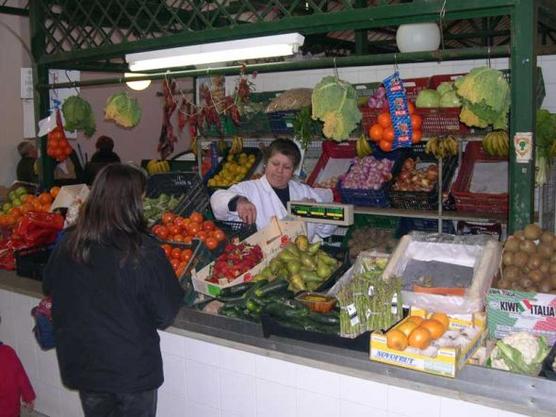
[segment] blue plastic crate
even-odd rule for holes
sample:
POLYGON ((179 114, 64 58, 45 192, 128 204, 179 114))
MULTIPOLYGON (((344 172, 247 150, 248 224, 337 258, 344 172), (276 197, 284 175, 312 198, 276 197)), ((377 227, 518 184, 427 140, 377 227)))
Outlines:
MULTIPOLYGON (((399 237, 401 237, 413 231, 417 231, 434 233, 438 233, 438 220, 434 219, 410 218, 401 218, 396 235, 399 237)), ((452 221, 447 220, 443 220, 442 225, 442 229, 443 233, 454 234, 456 232, 452 221)))

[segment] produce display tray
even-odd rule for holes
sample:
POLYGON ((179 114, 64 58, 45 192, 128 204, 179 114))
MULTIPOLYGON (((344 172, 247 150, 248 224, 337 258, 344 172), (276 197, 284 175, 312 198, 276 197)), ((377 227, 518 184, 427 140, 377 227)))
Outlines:
POLYGON ((473 175, 474 167, 476 162, 486 162, 508 161, 505 157, 492 156, 487 154, 482 147, 481 142, 469 142, 466 148, 458 175, 452 187, 451 192, 456 202, 456 207, 458 211, 489 213, 507 214, 509 205, 508 193, 499 193, 495 194, 487 193, 474 193, 470 192, 470 187, 473 175))
MULTIPOLYGON (((352 159, 356 157, 356 145, 355 141, 349 141, 338 143, 330 140, 322 141, 322 152, 320 157, 312 172, 307 179, 306 183, 311 186, 318 182, 320 173, 326 169, 327 165, 331 159, 338 159, 345 160, 346 170, 349 169, 349 166, 352 159)), ((341 201, 341 196, 337 187, 331 190, 333 191, 334 201, 339 202, 341 201)), ((338 175, 338 176, 345 173, 345 171, 338 175)))
POLYGON ((369 352, 369 346, 370 332, 366 332, 353 339, 342 337, 338 335, 309 331, 289 326, 287 324, 265 314, 261 316, 262 329, 264 338, 268 338, 272 336, 284 337, 308 342, 343 348, 356 351, 369 352))
MULTIPOLYGON (((438 197, 439 187, 438 181, 432 191, 404 191, 390 190, 390 198, 391 206, 395 208, 423 210, 435 210, 438 206, 438 197)), ((448 191, 457 167, 457 156, 452 156, 443 161, 442 184, 442 192, 448 191)), ((422 163, 438 163, 437 159, 432 155, 425 153, 425 144, 422 143, 413 145, 404 161, 408 158, 417 158, 422 163)), ((397 180, 398 174, 393 178, 392 185, 397 180)))
MULTIPOLYGON (((342 184, 342 178, 338 183, 338 188, 340 192, 342 203, 351 204, 359 206, 376 207, 386 208, 390 206, 389 192, 392 184, 392 180, 385 182, 379 190, 365 189, 352 189, 344 188, 342 184)), ((385 153, 379 150, 374 143, 372 145, 373 151, 372 155, 379 159, 387 159, 395 161, 391 172, 393 178, 398 174, 402 166, 402 161, 408 150, 402 148, 389 152, 385 153)))
MULTIPOLYGON (((259 148, 251 147, 244 147, 241 152, 245 152, 248 156, 251 155, 255 155, 256 157, 255 161, 249 170, 246 174, 242 181, 249 180, 253 175, 261 161, 263 157, 263 153, 259 148)), ((228 154, 220 161, 220 162, 210 177, 208 176, 206 177, 206 181, 212 178, 222 170, 228 154)), ((222 186, 206 186, 210 193, 211 193, 219 189, 226 189, 230 187, 228 186, 226 187, 222 186)))
POLYGON ((215 226, 220 229, 225 233, 226 237, 215 250, 211 252, 212 260, 216 259, 220 255, 223 253, 227 244, 234 239, 238 239, 240 242, 246 239, 258 231, 255 223, 250 225, 242 222, 214 220, 215 226))
POLYGON ((40 245, 42 246, 30 247, 32 248, 18 250, 14 253, 16 265, 16 272, 18 276, 23 277, 30 278, 38 281, 42 281, 42 275, 45 267, 52 252, 54 245, 40 245))
POLYGON ((341 262, 337 269, 332 273, 328 279, 320 284, 320 286, 315 289, 315 292, 323 292, 327 290, 333 286, 344 274, 350 267, 351 263, 349 257, 349 251, 345 248, 334 246, 324 245, 320 248, 332 257, 341 262))

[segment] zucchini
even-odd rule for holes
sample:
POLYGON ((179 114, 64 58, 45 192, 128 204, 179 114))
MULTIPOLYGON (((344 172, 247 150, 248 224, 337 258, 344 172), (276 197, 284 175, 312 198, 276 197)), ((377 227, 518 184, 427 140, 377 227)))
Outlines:
POLYGON ((300 319, 308 315, 308 309, 290 308, 286 303, 282 303, 274 301, 265 306, 264 309, 265 312, 274 317, 287 320, 295 320, 300 319))
POLYGON ((248 290, 255 285, 255 284, 251 282, 246 282, 248 283, 244 283, 229 287, 224 288, 220 291, 219 298, 235 297, 239 296, 243 294, 248 290))
POLYGON ((339 315, 336 313, 322 313, 310 312, 308 316, 309 319, 316 323, 318 323, 328 325, 334 325, 339 326, 340 322, 339 315))
POLYGON ((276 279, 276 280, 256 289, 255 289, 254 293, 256 297, 261 297, 269 295, 272 293, 279 292, 288 288, 288 282, 283 279, 276 279))

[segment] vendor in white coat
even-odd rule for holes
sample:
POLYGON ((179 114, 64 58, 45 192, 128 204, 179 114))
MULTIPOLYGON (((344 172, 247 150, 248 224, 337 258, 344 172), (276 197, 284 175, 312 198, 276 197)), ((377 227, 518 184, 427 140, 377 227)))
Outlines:
MULTIPOLYGON (((264 175, 259 179, 246 181, 233 185, 229 189, 216 191, 212 196, 210 202, 216 219, 227 221, 242 221, 248 224, 256 223, 257 229, 260 230, 267 226, 273 216, 281 219, 287 215, 287 201, 298 201, 333 202, 332 190, 315 188, 297 182, 292 179, 293 175, 301 160, 301 154, 299 149, 293 141, 285 139, 277 139, 272 142, 265 152, 264 164, 264 175)), ((331 235, 336 227, 332 225, 308 223, 307 227, 309 240, 313 240, 316 236, 323 238, 331 235)))

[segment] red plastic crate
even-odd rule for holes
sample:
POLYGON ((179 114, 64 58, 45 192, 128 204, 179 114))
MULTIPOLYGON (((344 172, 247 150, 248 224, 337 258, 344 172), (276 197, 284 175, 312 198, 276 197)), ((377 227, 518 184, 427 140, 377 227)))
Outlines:
POLYGON ((467 146, 463 157, 463 161, 459 171, 458 176, 452 187, 451 191, 456 203, 456 207, 458 211, 489 213, 507 214, 509 204, 508 193, 495 194, 487 193, 473 193, 469 191, 470 187, 475 163, 485 161, 503 161, 507 158, 488 155, 483 149, 481 142, 470 142, 467 146))
MULTIPOLYGON (((312 187, 314 185, 319 175, 326 167, 330 159, 345 159, 349 161, 355 157, 356 155, 356 150, 355 141, 348 141, 339 143, 329 140, 322 142, 322 153, 315 167, 307 179, 306 183, 312 187)), ((334 201, 341 202, 341 197, 337 187, 332 189, 334 196, 334 201)), ((346 163, 349 169, 349 162, 346 163)))

